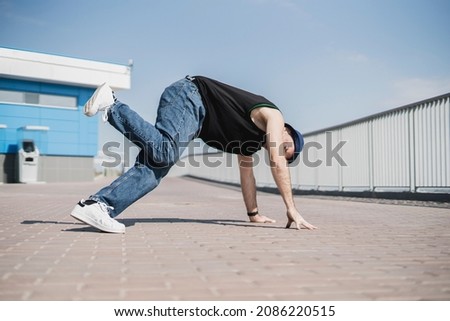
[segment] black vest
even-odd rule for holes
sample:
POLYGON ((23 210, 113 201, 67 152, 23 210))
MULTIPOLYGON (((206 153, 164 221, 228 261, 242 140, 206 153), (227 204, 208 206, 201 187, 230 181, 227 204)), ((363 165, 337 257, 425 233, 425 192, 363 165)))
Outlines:
POLYGON ((206 115, 199 136, 206 144, 217 149, 230 153, 239 154, 248 156, 253 154, 261 148, 265 141, 265 132, 259 129, 250 118, 250 114, 253 109, 263 107, 268 107, 278 109, 272 102, 261 96, 228 85, 215 80, 200 76, 195 76, 193 81, 198 88, 202 98, 203 103, 206 109, 206 115))

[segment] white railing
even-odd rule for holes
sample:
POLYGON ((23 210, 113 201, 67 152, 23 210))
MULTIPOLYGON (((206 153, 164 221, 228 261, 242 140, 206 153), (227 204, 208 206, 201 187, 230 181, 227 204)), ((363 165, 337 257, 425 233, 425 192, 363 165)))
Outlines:
MULTIPOLYGON (((305 134, 305 147, 300 160, 296 166, 291 167, 291 175, 293 187, 299 190, 370 192, 405 192, 450 193, 450 94, 440 96, 391 110, 337 126, 305 134), (333 148, 337 149, 333 157, 333 148)), ((223 182, 239 184, 239 175, 236 156, 221 153, 190 156, 182 160, 183 169, 182 173, 201 178, 223 182)), ((267 153, 260 151, 256 156, 255 176, 259 187, 275 187, 267 160, 267 153)))

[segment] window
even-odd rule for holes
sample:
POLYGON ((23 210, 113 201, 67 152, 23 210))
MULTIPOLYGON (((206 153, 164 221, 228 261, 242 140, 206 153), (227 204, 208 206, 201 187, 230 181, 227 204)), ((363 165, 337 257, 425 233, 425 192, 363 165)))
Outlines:
POLYGON ((71 96, 56 95, 27 92, 16 91, 6 90, 0 90, 0 103, 7 103, 29 105, 34 105, 44 107, 62 108, 69 109, 77 109, 77 97, 71 96))

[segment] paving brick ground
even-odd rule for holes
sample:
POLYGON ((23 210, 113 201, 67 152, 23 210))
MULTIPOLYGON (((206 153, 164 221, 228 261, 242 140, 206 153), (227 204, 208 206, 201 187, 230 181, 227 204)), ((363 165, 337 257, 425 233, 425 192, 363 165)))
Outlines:
POLYGON ((280 196, 260 193, 259 202, 262 212, 277 219, 277 223, 270 225, 248 224, 239 189, 183 178, 167 178, 158 189, 135 204, 118 218, 128 227, 125 235, 103 234, 72 219, 69 214, 75 203, 107 183, 103 181, 88 183, 28 185, 0 185, 0 300, 450 300, 450 210, 445 208, 392 205, 306 197, 296 197, 297 204, 307 219, 321 229, 314 231, 284 229, 285 216, 280 196))

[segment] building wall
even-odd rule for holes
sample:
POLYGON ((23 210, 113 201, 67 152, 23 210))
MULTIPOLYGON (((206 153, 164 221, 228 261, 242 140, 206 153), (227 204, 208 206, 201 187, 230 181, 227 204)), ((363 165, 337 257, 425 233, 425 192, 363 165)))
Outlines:
POLYGON ((61 95, 73 96, 77 98, 77 109, 11 104, 0 102, 0 123, 8 125, 3 130, 4 136, 0 145, 0 153, 16 153, 18 141, 21 137, 34 139, 41 153, 47 155, 94 156, 97 151, 98 119, 85 117, 81 110, 83 105, 92 94, 94 89, 29 81, 0 78, 0 89, 61 95), (47 132, 35 131, 27 131, 22 129, 27 125, 40 126, 45 126, 49 128, 47 132))
MULTIPOLYGON (((93 168, 93 157, 87 157, 55 156, 41 156, 39 159, 38 172, 38 176, 37 178, 39 182, 53 183, 54 182, 80 182, 93 180, 94 175, 93 168)), ((2 164, 0 174, 0 183, 14 183, 18 181, 17 173, 18 159, 16 154, 0 154, 0 164, 2 164)))
POLYGON ((12 182, 17 170, 17 164, 16 155, 22 139, 33 139, 42 156, 41 164, 39 168, 39 179, 46 181, 67 181, 93 179, 93 157, 97 154, 98 136, 98 117, 90 118, 83 115, 82 107, 95 90, 90 88, 33 81, 22 80, 0 77, 0 90, 8 90, 44 94, 71 96, 76 98, 76 108, 54 107, 47 107, 30 104, 20 104, 0 102, 0 124, 5 125, 0 131, 0 165, 2 169, 0 174, 1 182, 12 182), (72 169, 69 164, 76 165, 72 169))

